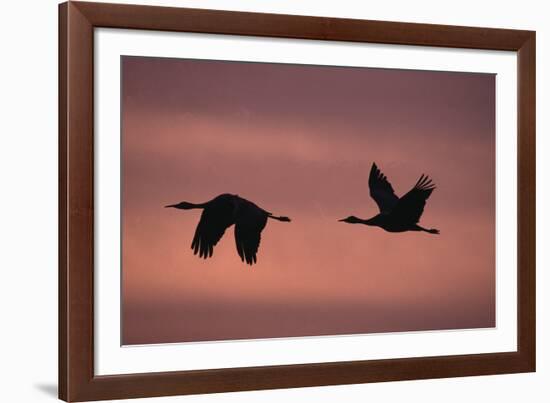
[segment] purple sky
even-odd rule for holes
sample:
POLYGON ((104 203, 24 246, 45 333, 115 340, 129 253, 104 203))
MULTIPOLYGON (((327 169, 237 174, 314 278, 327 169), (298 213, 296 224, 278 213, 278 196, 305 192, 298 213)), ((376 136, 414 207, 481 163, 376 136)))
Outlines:
POLYGON ((459 328, 492 327, 495 322, 495 76, 478 74, 125 57, 123 61, 123 344, 129 344, 459 328), (212 259, 202 261, 189 248, 201 211, 179 211, 162 207, 179 201, 204 202, 224 192, 237 193, 274 213, 292 217, 292 223, 269 222, 263 233, 257 264, 252 268, 243 264, 236 253, 232 227, 216 247, 212 259), (351 214, 367 219, 379 212, 368 191, 368 172, 374 160, 388 177, 399 197, 408 191, 423 172, 429 174, 438 186, 429 200, 420 224, 442 230, 439 236, 422 233, 391 234, 377 228, 336 222, 351 214))

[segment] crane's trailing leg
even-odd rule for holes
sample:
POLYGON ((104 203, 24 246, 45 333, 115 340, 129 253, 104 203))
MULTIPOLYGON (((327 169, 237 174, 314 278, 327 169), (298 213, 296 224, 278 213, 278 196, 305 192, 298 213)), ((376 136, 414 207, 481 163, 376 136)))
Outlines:
POLYGON ((440 234, 440 231, 437 229, 427 229, 417 225, 417 227, 416 225, 418 231, 423 231, 432 234, 440 234))
POLYGON ((291 222, 291 219, 289 217, 283 216, 275 216, 270 213, 268 214, 268 218, 269 218, 284 222, 291 222))

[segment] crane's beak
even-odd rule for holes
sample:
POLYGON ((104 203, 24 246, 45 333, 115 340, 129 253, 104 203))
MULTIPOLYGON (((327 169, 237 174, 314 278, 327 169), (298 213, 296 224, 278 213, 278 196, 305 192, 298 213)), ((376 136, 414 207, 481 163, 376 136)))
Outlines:
POLYGON ((174 208, 178 205, 177 204, 173 204, 171 205, 167 205, 163 207, 167 208, 171 208, 170 207, 174 208))
POLYGON ((344 222, 347 220, 345 219, 342 219, 338 220, 338 222, 344 222))

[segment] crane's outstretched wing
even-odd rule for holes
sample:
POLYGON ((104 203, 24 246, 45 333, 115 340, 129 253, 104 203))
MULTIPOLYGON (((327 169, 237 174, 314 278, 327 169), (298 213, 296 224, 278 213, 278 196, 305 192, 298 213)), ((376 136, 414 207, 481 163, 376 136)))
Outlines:
POLYGON ((369 184, 370 194, 377 204, 381 213, 387 214, 391 212, 398 203, 399 199, 395 194, 393 189, 387 178, 378 168, 374 162, 369 175, 369 184))
POLYGON ((414 187, 400 199, 391 214, 400 222, 406 224, 417 224, 423 212, 427 200, 436 187, 428 177, 429 176, 422 175, 414 187))
POLYGON ((205 259, 213 255, 213 248, 219 241, 228 227, 234 224, 234 205, 230 200, 219 200, 205 208, 201 214, 201 218, 197 226, 191 246, 195 255, 199 254, 200 257, 205 259))
POLYGON ((254 204, 243 199, 243 203, 239 207, 237 214, 235 226, 235 238, 237 251, 242 261, 250 265, 254 264, 257 260, 256 256, 259 248, 261 237, 261 233, 266 225, 268 217, 268 213, 254 204))

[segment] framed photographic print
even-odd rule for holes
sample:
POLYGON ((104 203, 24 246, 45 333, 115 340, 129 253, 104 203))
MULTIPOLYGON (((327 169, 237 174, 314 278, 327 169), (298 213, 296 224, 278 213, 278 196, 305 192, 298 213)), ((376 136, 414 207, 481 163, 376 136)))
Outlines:
POLYGON ((59 398, 78 401, 327 385, 535 371, 535 32, 525 31, 97 3, 69 2, 60 5, 59 210, 59 398))

